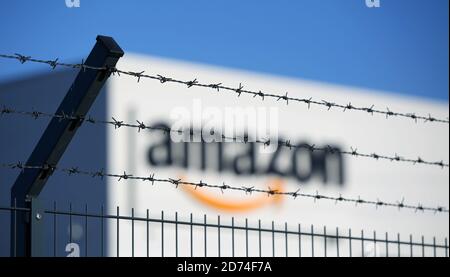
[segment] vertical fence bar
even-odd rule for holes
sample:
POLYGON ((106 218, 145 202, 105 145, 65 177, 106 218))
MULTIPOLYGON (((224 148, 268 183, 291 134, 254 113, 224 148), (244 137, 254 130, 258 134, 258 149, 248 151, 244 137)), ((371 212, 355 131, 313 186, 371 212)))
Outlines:
POLYGON ((351 228, 349 228, 349 256, 352 257, 352 241, 351 228))
POLYGON ((104 207, 105 206, 101 205, 101 257, 105 256, 104 255, 104 207))
POLYGON ((207 257, 207 217, 205 213, 204 216, 204 257, 207 257))
POLYGON ((378 257, 377 244, 376 231, 374 231, 373 234, 374 251, 374 256, 377 257, 378 257))
POLYGON ((340 228, 336 227, 336 253, 338 258, 340 256, 339 249, 339 229, 340 228))
POLYGON ((258 231, 259 247, 259 257, 262 257, 262 247, 261 243, 262 245, 261 240, 261 221, 259 218, 258 223, 258 231))
POLYGON ((444 239, 445 247, 445 257, 448 257, 448 239, 446 238, 444 239))
POLYGON ((234 217, 232 217, 232 222, 231 220, 232 226, 231 230, 232 228, 232 257, 235 257, 235 253, 234 240, 234 217))
POLYGON ((311 225, 311 239, 312 257, 316 256, 315 255, 314 250, 314 225, 311 225))
POLYGON ((193 257, 193 215, 194 214, 190 213, 190 256, 193 257))
POLYGON ((301 234, 301 226, 302 225, 298 224, 298 241, 299 253, 299 257, 302 257, 302 253, 301 248, 302 247, 301 240, 302 239, 301 234))
POLYGON ((412 234, 410 234, 410 242, 409 240, 410 244, 410 257, 413 257, 413 241, 412 234))
POLYGON ((385 235, 385 243, 386 257, 389 257, 389 247, 388 236, 388 232, 386 232, 385 235))
POLYGON ((14 204, 13 219, 14 223, 13 221, 14 227, 13 225, 14 238, 12 243, 14 244, 13 247, 13 256, 16 257, 17 257, 17 200, 18 199, 14 198, 14 204))
POLYGON ((397 243, 398 253, 398 257, 402 256, 401 255, 400 248, 400 233, 397 233, 397 243))
MULTIPOLYGON (((13 213, 12 218, 13 216, 13 220, 12 225, 13 223, 12 230, 12 231, 14 235, 11 242, 12 244, 11 250, 12 248, 12 255, 13 257, 17 257, 17 200, 15 197, 13 200, 13 213)), ((54 247, 56 248, 55 245, 54 247)))
POLYGON ((85 231, 85 257, 88 257, 88 215, 88 206, 86 202, 85 207, 85 218, 84 216, 85 222, 85 231))
POLYGON ((437 256, 436 247, 436 237, 433 237, 433 252, 435 258, 437 256))
POLYGON ((117 206, 116 212, 117 212, 116 229, 116 257, 119 257, 119 249, 120 251, 119 246, 120 246, 119 243, 119 206, 117 206))
POLYGON ((69 242, 72 243, 72 204, 70 201, 69 206, 69 242))
POLYGON ((274 221, 272 221, 272 257, 275 257, 275 238, 274 225, 274 221))
POLYGON ((221 229, 220 216, 219 214, 217 219, 218 221, 218 257, 221 257, 221 229))
POLYGON ((424 236, 422 235, 421 239, 422 253, 422 257, 425 257, 425 249, 424 240, 424 236))
POLYGON ((161 211, 161 257, 164 257, 164 211, 161 211))
POLYGON ((245 222, 245 237, 246 245, 245 243, 246 247, 246 257, 248 257, 248 252, 249 254, 248 249, 248 220, 246 217, 245 222))
POLYGON ((175 212, 175 256, 178 257, 178 214, 179 213, 175 212))
POLYGON ((288 257, 288 235, 287 222, 285 222, 285 248, 286 252, 285 257, 288 257))
POLYGON ((57 206, 56 201, 54 201, 53 206, 53 248, 54 246, 53 252, 53 256, 56 257, 57 249, 57 221, 56 214, 57 206))
POLYGON ((131 241, 132 239, 132 257, 134 257, 134 208, 132 208, 131 211, 131 218, 132 236, 131 241))
POLYGON ((364 232, 365 231, 361 230, 361 253, 362 251, 361 256, 363 257, 365 256, 364 241, 364 232))
POLYGON ((327 239, 326 226, 324 226, 324 256, 327 257, 327 239))
POLYGON ((150 249, 149 242, 149 221, 150 223, 149 216, 149 209, 147 209, 146 212, 146 253, 148 258, 150 255, 150 251, 149 247, 150 249))

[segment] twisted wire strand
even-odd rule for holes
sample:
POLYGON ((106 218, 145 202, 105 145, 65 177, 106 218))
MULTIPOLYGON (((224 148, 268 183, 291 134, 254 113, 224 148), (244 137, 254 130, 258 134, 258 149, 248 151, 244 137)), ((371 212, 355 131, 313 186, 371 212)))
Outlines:
POLYGON ((260 98, 262 101, 266 98, 271 98, 277 101, 284 101, 288 104, 294 102, 306 104, 309 110, 311 105, 315 105, 325 107, 329 112, 332 108, 344 111, 355 111, 364 112, 371 115, 378 114, 385 116, 386 118, 395 117, 400 117, 413 120, 417 123, 419 119, 425 122, 433 122, 446 124, 450 123, 449 118, 440 118, 434 117, 429 113, 427 116, 423 115, 418 115, 414 112, 407 113, 403 112, 392 111, 388 107, 384 110, 378 109, 373 105, 365 107, 359 107, 354 105, 350 102, 346 104, 340 104, 325 100, 314 100, 311 98, 300 98, 288 96, 288 92, 283 94, 267 93, 260 90, 251 90, 245 89, 241 82, 237 87, 225 86, 221 82, 215 83, 201 83, 195 78, 191 80, 181 80, 157 74, 155 75, 145 74, 145 71, 129 71, 113 68, 98 67, 86 65, 83 61, 78 64, 65 63, 59 62, 59 59, 49 60, 37 59, 30 56, 18 54, 10 55, 4 54, 0 54, 0 58, 17 60, 23 64, 27 62, 41 63, 49 65, 53 70, 58 66, 64 67, 96 70, 105 70, 118 75, 123 74, 135 77, 138 83, 143 78, 157 80, 161 83, 176 83, 184 85, 188 88, 197 87, 209 88, 215 91, 227 91, 235 94, 239 97, 241 94, 245 94, 260 98))
MULTIPOLYGON (((0 110, 0 116, 5 115, 19 115, 28 116, 37 119, 41 117, 56 118, 62 120, 74 120, 80 123, 87 122, 91 124, 99 124, 113 126, 116 130, 122 127, 129 128, 135 128, 139 132, 142 130, 159 131, 167 133, 177 134, 202 135, 202 132, 191 130, 177 130, 167 127, 146 126, 142 121, 136 120, 136 123, 127 123, 114 117, 110 120, 100 120, 90 116, 84 117, 63 113, 59 114, 49 113, 38 111, 21 111, 9 107, 3 106, 0 110)), ((376 160, 384 160, 394 162, 400 162, 409 163, 413 165, 417 165, 421 164, 426 165, 435 166, 443 168, 449 168, 449 163, 442 160, 440 161, 428 161, 419 156, 416 158, 411 158, 403 157, 397 154, 392 156, 384 154, 374 153, 367 153, 361 152, 356 148, 350 147, 350 150, 339 150, 329 145, 322 147, 318 147, 314 145, 309 145, 308 148, 312 151, 325 151, 331 153, 337 153, 354 157, 361 157, 376 160)), ((301 146, 291 143, 291 139, 272 141, 269 139, 255 139, 253 140, 247 136, 229 136, 221 134, 221 138, 225 141, 243 143, 254 142, 268 148, 271 144, 276 144, 280 147, 286 148, 290 150, 298 148, 301 146)))
POLYGON ((293 199, 302 198, 306 198, 313 199, 315 202, 321 200, 334 201, 336 204, 340 202, 352 203, 356 205, 371 205, 377 207, 394 207, 400 210, 405 209, 424 212, 427 211, 437 213, 449 213, 448 209, 442 206, 428 207, 421 204, 413 205, 404 203, 404 199, 396 202, 390 202, 379 200, 365 200, 361 198, 348 198, 341 195, 337 197, 320 194, 316 191, 315 194, 301 192, 300 189, 293 191, 281 191, 269 188, 265 189, 255 188, 255 186, 231 186, 224 183, 220 185, 218 184, 209 184, 201 180, 197 182, 191 181, 183 181, 182 179, 170 178, 157 178, 153 172, 147 176, 135 176, 124 171, 123 174, 114 174, 105 172, 104 169, 93 171, 82 170, 77 167, 62 168, 47 164, 43 165, 28 165, 21 162, 15 163, 4 163, 0 164, 2 168, 18 169, 22 171, 32 169, 44 171, 50 174, 57 170, 66 173, 70 176, 75 175, 83 175, 102 179, 105 177, 114 178, 119 181, 128 179, 148 182, 153 185, 156 183, 168 183, 174 185, 177 189, 180 185, 193 186, 195 189, 204 187, 208 188, 219 189, 223 194, 225 190, 240 191, 248 195, 255 193, 262 193, 268 196, 282 195, 292 197, 293 199))

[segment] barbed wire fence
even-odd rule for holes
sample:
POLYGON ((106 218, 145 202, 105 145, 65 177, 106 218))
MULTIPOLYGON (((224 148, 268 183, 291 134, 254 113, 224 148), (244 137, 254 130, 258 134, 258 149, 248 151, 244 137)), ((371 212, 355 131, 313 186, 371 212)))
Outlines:
MULTIPOLYGON (((161 84, 170 83, 185 85, 187 89, 194 87, 210 88, 215 94, 223 91, 235 94, 239 97, 243 94, 264 100, 269 99, 286 102, 286 104, 295 103, 306 104, 308 109, 313 105, 324 107, 326 111, 336 110, 358 112, 382 115, 388 119, 395 117, 410 119, 416 122, 448 124, 450 119, 433 117, 430 113, 426 116, 411 112, 406 113, 393 111, 388 108, 384 110, 378 109, 374 106, 366 107, 358 107, 351 103, 341 104, 325 100, 314 100, 310 98, 302 98, 290 97, 287 92, 283 94, 266 93, 260 90, 247 90, 241 82, 237 87, 226 86, 219 82, 210 84, 202 83, 195 78, 191 80, 182 80, 157 74, 155 75, 145 74, 145 71, 128 71, 119 69, 115 67, 98 67, 87 65, 83 60, 80 64, 60 62, 58 58, 53 60, 37 59, 26 55, 16 54, 12 55, 0 54, 0 58, 17 60, 22 64, 29 62, 45 64, 52 68, 63 67, 85 70, 103 71, 118 76, 125 75, 134 77, 138 83, 143 79, 158 80, 161 84)), ((324 195, 319 193, 307 193, 300 190, 292 191, 280 191, 269 188, 263 189, 247 185, 210 184, 201 180, 197 182, 174 178, 158 178, 153 172, 147 176, 137 176, 125 173, 109 173, 102 170, 83 170, 76 167, 63 168, 52 164, 28 164, 21 162, 10 163, 2 162, 0 167, 23 171, 28 170, 39 170, 50 174, 57 170, 70 175, 83 175, 103 179, 104 177, 113 178, 118 181, 130 179, 148 182, 152 185, 159 183, 173 185, 176 189, 180 186, 191 186, 195 188, 206 188, 219 190, 223 193, 227 191, 239 191, 245 194, 260 193, 265 194, 269 197, 279 195, 289 196, 293 199, 302 198, 311 199, 315 202, 320 200, 338 203, 348 203, 360 206, 387 207, 425 212, 448 214, 449 209, 441 205, 425 206, 420 203, 416 205, 405 203, 404 199, 394 202, 349 197, 324 195)), ((425 244, 423 236, 421 242, 414 242, 410 236, 410 242, 400 241, 400 234, 396 240, 389 240, 386 232, 386 239, 377 239, 375 232, 373 238, 364 238, 364 233, 360 237, 352 236, 350 229, 348 236, 340 236, 337 228, 336 235, 327 235, 326 228, 322 234, 314 233, 313 226, 310 232, 294 231, 282 230, 275 230, 272 223, 272 230, 261 229, 261 225, 257 228, 247 226, 229 226, 220 224, 220 216, 217 224, 206 223, 206 216, 204 223, 196 223, 192 221, 186 222, 176 220, 165 220, 162 213, 161 219, 150 219, 147 212, 147 218, 134 217, 134 211, 132 216, 120 216, 118 207, 116 215, 103 215, 103 207, 101 215, 89 214, 86 207, 85 213, 64 212, 55 210, 44 211, 55 216, 54 223, 56 227, 56 216, 64 215, 96 218, 117 220, 117 233, 119 229, 119 220, 134 221, 143 221, 147 223, 147 233, 149 222, 156 222, 161 224, 162 234, 164 233, 164 224, 187 225, 191 226, 191 250, 192 246, 192 226, 200 226, 205 228, 205 257, 206 255, 206 228, 219 229, 219 257, 220 255, 220 228, 243 230, 247 232, 259 232, 259 252, 261 256, 261 232, 271 232, 274 241, 274 233, 280 233, 286 235, 286 256, 288 256, 288 235, 300 236, 297 243, 301 244, 301 235, 309 236, 312 242, 312 256, 314 256, 314 236, 323 237, 325 244, 325 255, 327 255, 327 238, 335 239, 337 244, 342 239, 349 240, 349 249, 351 257, 351 242, 357 240, 362 242, 362 252, 364 256, 364 241, 370 241, 374 243, 386 243, 386 256, 389 256, 388 244, 398 245, 398 255, 400 255, 400 245, 409 245, 413 257, 413 246, 422 246, 422 255, 425 256, 425 247, 431 247, 436 257, 436 249, 445 249, 445 256, 448 257, 448 251, 447 238, 444 244, 436 244, 435 238, 432 244, 425 244)), ((36 110, 30 111, 23 111, 5 105, 0 110, 0 116, 25 116, 36 119, 43 117, 74 122, 80 125, 84 122, 95 125, 105 125, 119 129, 123 127, 136 129, 137 131, 146 130, 177 134, 203 134, 193 130, 179 130, 158 126, 148 126, 138 119, 135 123, 123 121, 114 117, 110 120, 97 119, 90 116, 78 116, 74 114, 58 113, 50 113, 36 110)), ((330 146, 320 147, 309 145, 309 151, 323 151, 355 157, 362 157, 378 161, 402 162, 412 165, 426 165, 449 169, 448 161, 433 161, 425 159, 419 154, 417 158, 405 157, 397 153, 393 155, 371 152, 360 152, 356 147, 352 147, 348 150, 340 150, 330 146)), ((275 141, 268 139, 257 139, 253 141, 266 147, 274 144, 291 150, 300 147, 288 139, 275 141)), ((245 144, 251 140, 248 136, 227 136, 219 133, 221 139, 245 144)), ((0 207, 0 210, 16 214, 18 212, 29 212, 29 208, 13 206, 15 207, 0 207)), ((162 256, 164 256, 164 234, 161 239, 162 247, 162 256)), ((117 250, 119 243, 119 235, 117 234, 117 250)), ((102 255, 103 253, 103 232, 102 234, 102 255)), ((299 256, 301 256, 301 246, 299 246, 299 256)), ((149 251, 147 237, 147 256, 149 251)), ((336 252, 339 257, 339 245, 336 252)), ((88 255, 86 241, 86 257, 88 255)), ((248 242, 246 252, 248 256, 248 242)), ((271 250, 276 251, 274 245, 271 250)))

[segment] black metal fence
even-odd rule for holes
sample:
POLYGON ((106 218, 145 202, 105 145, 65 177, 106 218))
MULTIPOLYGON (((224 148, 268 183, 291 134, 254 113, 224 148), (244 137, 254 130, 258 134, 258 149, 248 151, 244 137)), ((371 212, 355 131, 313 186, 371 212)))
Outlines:
MULTIPOLYGON (((46 130, 26 163, 0 163, 0 167, 15 168, 21 171, 11 191, 11 205, 0 208, 0 217, 7 217, 0 222, 11 222, 0 227, 0 238, 10 238, 10 255, 15 256, 206 256, 298 256, 441 256, 448 257, 448 240, 418 236, 358 231, 345 229, 277 223, 252 219, 211 217, 167 211, 156 214, 131 208, 91 207, 86 206, 73 208, 70 202, 63 210, 55 203, 47 207, 41 203, 40 193, 51 174, 56 170, 72 174, 79 174, 101 178, 132 179, 148 182, 170 183, 176 186, 182 185, 239 191, 245 194, 255 192, 264 193, 269 196, 278 195, 349 203, 440 213, 449 213, 448 209, 440 205, 428 206, 406 204, 402 201, 392 202, 368 200, 307 193, 296 191, 291 192, 214 184, 173 179, 165 179, 127 174, 107 173, 103 171, 84 171, 77 168, 60 168, 57 164, 82 122, 114 126, 115 130, 122 127, 153 130, 179 133, 180 130, 153 128, 136 119, 138 124, 115 120, 98 120, 87 116, 90 107, 109 76, 122 74, 136 78, 138 83, 141 78, 193 87, 206 88, 215 93, 220 90, 235 94, 239 97, 242 94, 284 102, 319 106, 327 110, 339 110, 383 115, 387 118, 398 117, 437 123, 450 124, 448 119, 376 109, 372 106, 358 107, 351 104, 337 104, 329 101, 290 97, 286 94, 277 94, 245 89, 241 83, 236 87, 225 86, 220 83, 200 83, 197 79, 183 80, 157 75, 148 75, 141 71, 124 71, 115 67, 118 60, 125 53, 111 37, 98 36, 97 41, 88 58, 80 64, 61 63, 57 60, 42 60, 19 54, 11 55, 0 54, 0 58, 17 60, 22 63, 32 62, 50 65, 53 69, 58 66, 81 69, 55 114, 36 111, 22 111, 5 107, 0 110, 0 114, 28 115, 34 118, 45 116, 52 119, 46 130)), ((449 162, 425 160, 418 154, 413 158, 370 152, 359 152, 355 147, 348 150, 339 150, 339 154, 355 157, 362 157, 378 161, 403 162, 413 166, 425 165, 449 169, 449 162)), ((274 142, 269 139, 256 141, 265 147, 273 143, 290 150, 301 147, 291 144, 290 140, 274 142)), ((307 145, 308 151, 338 151, 330 146, 322 147, 307 145)), ((240 137, 222 138, 241 143, 248 143, 248 136, 240 137)))
MULTIPOLYGON (((32 209, 17 207, 0 207, 1 216, 15 216, 22 214, 43 222, 44 228, 40 239, 41 245, 40 254, 47 256, 155 256, 163 257, 167 256, 184 257, 198 256, 231 257, 278 257, 336 257, 345 256, 412 257, 416 256, 447 257, 449 248, 447 238, 438 242, 435 237, 426 240, 424 236, 418 238, 397 234, 356 232, 351 229, 344 229, 300 225, 278 224, 273 221, 268 223, 260 220, 237 220, 233 217, 224 220, 220 215, 214 218, 205 216, 197 217, 191 213, 183 216, 177 212, 169 214, 162 211, 156 215, 148 210, 138 214, 134 210, 124 211, 117 206, 114 213, 106 213, 103 206, 91 212, 86 204, 83 209, 73 209, 70 203, 66 209, 59 209, 55 202, 51 209, 43 209, 43 214, 30 214, 32 209)), ((11 255, 15 253, 16 241, 11 241, 11 255)), ((16 228, 3 228, 1 229, 15 231, 16 228)))

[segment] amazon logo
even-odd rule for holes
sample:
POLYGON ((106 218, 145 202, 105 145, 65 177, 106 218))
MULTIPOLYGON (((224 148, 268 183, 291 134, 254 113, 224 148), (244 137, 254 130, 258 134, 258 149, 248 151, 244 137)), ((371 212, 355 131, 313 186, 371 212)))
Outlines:
MULTIPOLYGON (((279 146, 271 154, 260 150, 261 145, 254 142, 241 143, 231 142, 206 142, 202 139, 198 142, 189 141, 175 142, 171 139, 170 132, 154 134, 147 149, 147 161, 151 167, 167 167, 183 169, 187 171, 192 170, 199 170, 203 172, 211 172, 216 174, 231 173, 237 176, 267 176, 267 182, 259 184, 265 188, 270 188, 279 191, 284 191, 285 183, 289 180, 306 185, 314 180, 325 185, 343 186, 345 182, 344 160, 340 152, 340 146, 328 144, 325 151, 312 151, 309 143, 305 141, 300 141, 295 144, 297 147, 290 149, 279 146)), ((232 212, 247 211, 257 209, 269 204, 281 203, 283 196, 279 195, 272 197, 261 195, 243 199, 230 198, 203 190, 197 190, 187 186, 183 186, 183 191, 199 203, 224 211, 232 212)), ((158 128, 170 129, 169 125, 163 121, 152 126, 158 128)), ((183 175, 179 174, 179 179, 185 179, 183 175)))
MULTIPOLYGON (((267 206, 274 205, 278 206, 282 202, 284 195, 276 194, 271 197, 267 197, 266 195, 260 194, 254 197, 242 199, 238 199, 221 195, 203 190, 197 190, 191 186, 181 186, 182 190, 195 200, 209 207, 222 211, 233 213, 246 212, 267 206)), ((265 188, 269 187, 275 191, 284 191, 284 183, 280 178, 276 178, 270 181, 266 184, 265 188)), ((180 180, 184 180, 184 176, 180 176, 180 180)))

